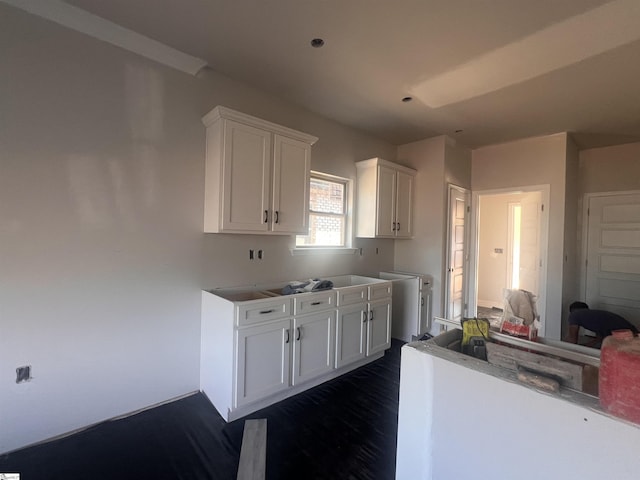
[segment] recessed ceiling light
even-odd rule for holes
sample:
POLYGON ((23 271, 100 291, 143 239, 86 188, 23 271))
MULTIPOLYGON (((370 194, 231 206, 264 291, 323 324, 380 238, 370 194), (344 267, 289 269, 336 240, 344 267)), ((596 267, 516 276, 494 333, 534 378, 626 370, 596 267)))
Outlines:
POLYGON ((404 103, 411 102, 413 99, 413 97, 409 96, 407 96, 402 98, 402 102, 406 102, 404 103))
POLYGON ((313 38, 310 43, 312 47, 317 48, 319 48, 323 46, 325 42, 324 41, 322 38, 313 38))

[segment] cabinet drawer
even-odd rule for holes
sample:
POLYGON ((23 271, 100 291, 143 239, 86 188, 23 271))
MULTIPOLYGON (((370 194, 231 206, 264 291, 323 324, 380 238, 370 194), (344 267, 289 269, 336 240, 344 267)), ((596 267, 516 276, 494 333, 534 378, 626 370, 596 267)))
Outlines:
POLYGON ((305 293, 295 297, 294 300, 294 315, 300 315, 323 310, 334 308, 336 307, 336 292, 332 290, 330 291, 311 293, 305 293))
POLYGON ((389 297, 391 297, 392 293, 392 282, 386 282, 382 283, 369 284, 369 295, 368 300, 372 301, 389 297))
POLYGON ((240 326, 252 325, 262 322, 291 316, 291 299, 279 297, 272 300, 258 301, 249 302, 237 306, 237 325, 240 326))
POLYGON ((356 285, 358 286, 343 287, 337 290, 338 297, 337 302, 338 306, 350 305, 367 301, 367 285, 356 285))

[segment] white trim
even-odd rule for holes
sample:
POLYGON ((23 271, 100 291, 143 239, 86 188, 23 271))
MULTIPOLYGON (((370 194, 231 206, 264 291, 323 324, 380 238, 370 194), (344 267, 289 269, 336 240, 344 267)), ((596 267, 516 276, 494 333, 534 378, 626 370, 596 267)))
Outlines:
POLYGON ((194 76, 208 64, 205 60, 192 56, 98 16, 59 0, 0 0, 7 4, 54 22, 66 27, 119 47, 183 72, 194 76))
POLYGON ((292 256, 316 255, 319 254, 354 254, 360 250, 358 248, 340 247, 303 247, 291 248, 290 251, 292 256))
POLYGON ((356 162, 356 167, 361 169, 370 167, 375 165, 379 165, 386 166, 395 170, 403 172, 413 176, 417 175, 417 170, 411 168, 400 164, 391 162, 378 157, 373 158, 356 162))
POLYGON ((455 190, 464 195, 465 200, 464 247, 463 254, 464 258, 463 267, 463 294, 461 314, 462 317, 469 316, 469 282, 470 236, 469 215, 466 210, 470 207, 471 194, 470 190, 452 183, 448 183, 447 204, 446 258, 446 264, 444 270, 444 301, 443 310, 447 316, 449 316, 451 280, 451 274, 450 270, 453 259, 451 258, 452 254, 451 247, 452 236, 451 207, 452 195, 455 190))
POLYGON ((243 113, 221 105, 218 105, 201 118, 203 123, 207 128, 212 125, 221 118, 231 120, 265 130, 312 145, 317 142, 318 137, 295 130, 266 120, 243 113))

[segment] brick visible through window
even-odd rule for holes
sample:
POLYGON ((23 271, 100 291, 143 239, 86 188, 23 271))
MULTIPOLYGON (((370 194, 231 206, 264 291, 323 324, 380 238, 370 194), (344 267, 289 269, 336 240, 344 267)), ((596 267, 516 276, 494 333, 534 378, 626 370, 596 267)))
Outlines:
POLYGON ((297 236, 296 246, 335 246, 340 247, 345 246, 346 216, 346 196, 347 180, 330 179, 312 174, 310 182, 309 215, 309 234, 305 236, 297 236))

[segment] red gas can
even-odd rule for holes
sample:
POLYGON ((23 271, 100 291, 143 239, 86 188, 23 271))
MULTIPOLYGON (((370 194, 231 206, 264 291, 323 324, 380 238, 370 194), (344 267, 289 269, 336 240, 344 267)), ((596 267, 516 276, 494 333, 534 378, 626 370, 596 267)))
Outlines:
POLYGON ((601 358, 599 374, 599 397, 601 406, 609 413, 636 423, 640 423, 640 338, 635 337, 630 330, 619 330, 604 339, 601 350, 601 358))

